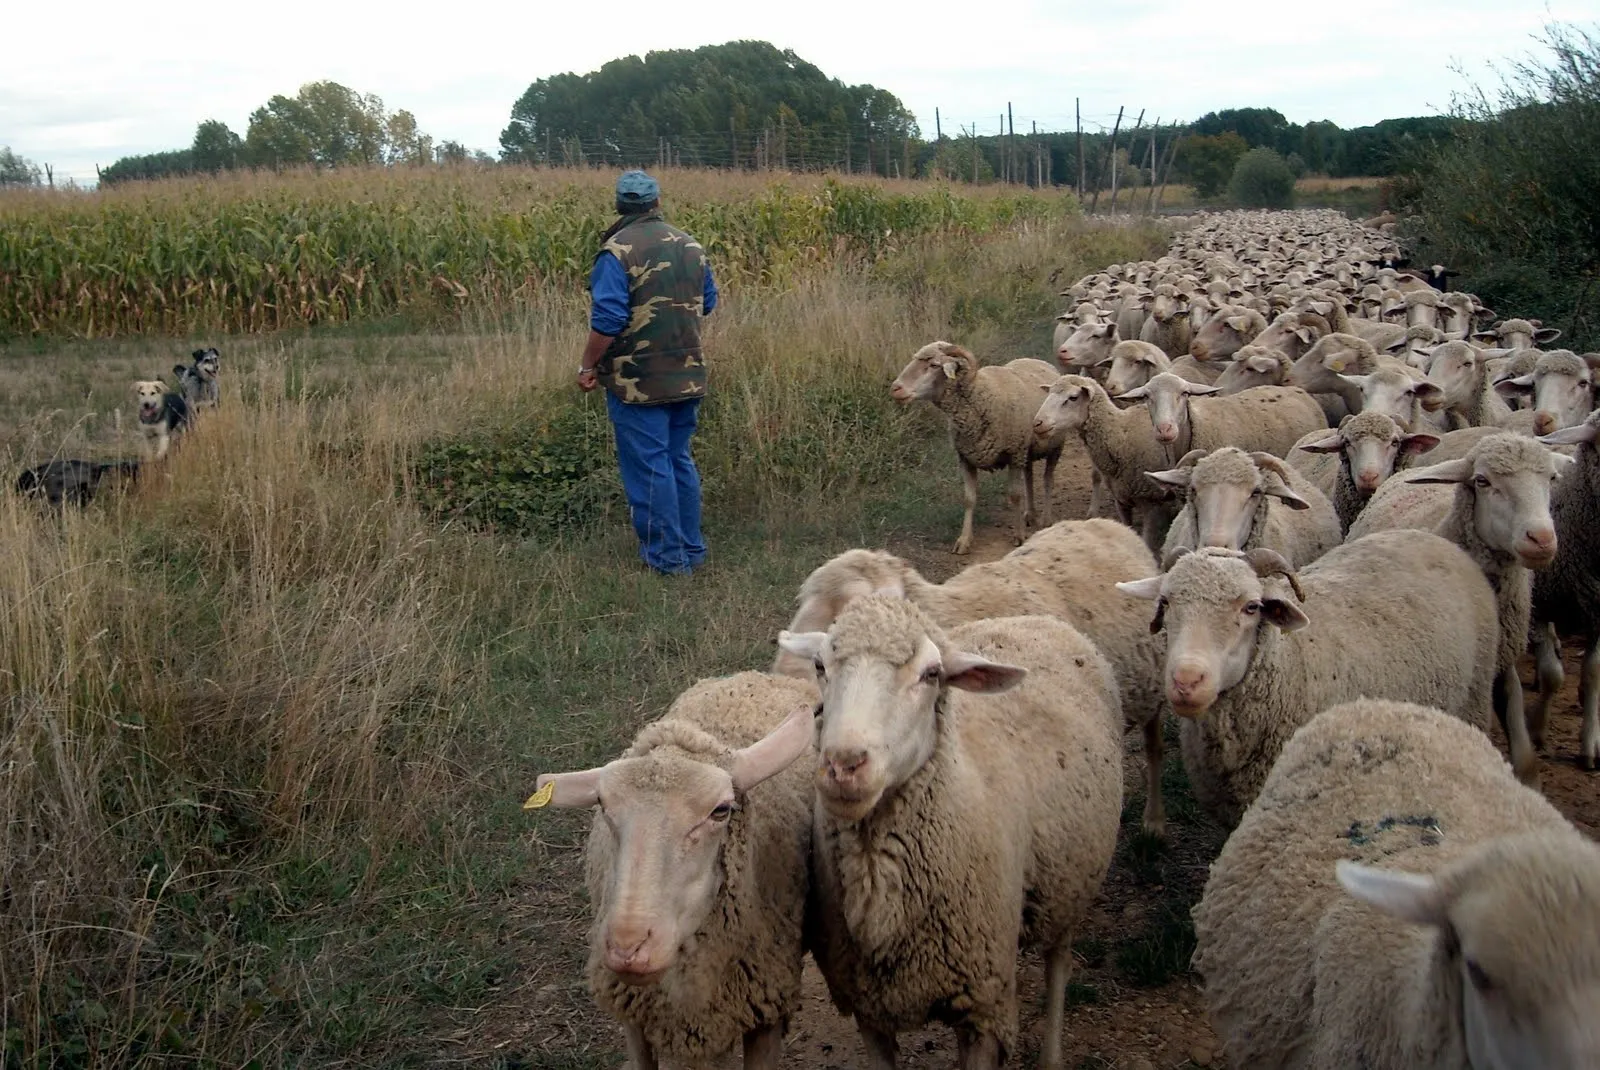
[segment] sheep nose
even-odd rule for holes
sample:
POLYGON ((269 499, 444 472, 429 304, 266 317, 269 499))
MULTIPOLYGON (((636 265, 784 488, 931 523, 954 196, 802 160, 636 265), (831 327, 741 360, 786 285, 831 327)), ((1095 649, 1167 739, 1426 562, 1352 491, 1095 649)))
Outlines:
POLYGON ((1191 662, 1185 662, 1178 665, 1171 674, 1171 682, 1174 690, 1185 696, 1192 695, 1194 691, 1206 682, 1208 673, 1205 667, 1191 662))
POLYGON ((607 967, 617 972, 642 973, 651 972, 650 953, 646 946, 653 934, 653 929, 645 927, 641 933, 638 926, 618 926, 607 933, 605 946, 607 967))
POLYGON ((906 394, 905 388, 898 383, 892 385, 889 392, 892 399, 897 400, 905 400, 906 394))
POLYGON ((865 749, 855 748, 851 749, 830 749, 825 756, 829 780, 845 783, 857 777, 868 764, 869 757, 865 749))
POLYGON ((1557 536, 1552 527, 1527 530, 1524 534, 1524 539, 1527 545, 1520 555, 1528 563, 1545 563, 1554 558, 1558 545, 1557 536))
POLYGON ((1204 361, 1208 359, 1208 348, 1202 343, 1196 342, 1191 344, 1190 351, 1190 355, 1197 360, 1204 361))
POLYGON ((1534 417, 1534 429, 1540 435, 1550 434, 1556 430, 1556 419, 1553 413, 1545 410, 1539 410, 1534 417))
POLYGON ((1177 430, 1175 425, 1171 423, 1161 423, 1156 425, 1155 430, 1157 439, 1162 442, 1170 442, 1174 441, 1177 435, 1177 430))
POLYGON ((1382 480, 1382 475, 1374 468, 1363 468, 1356 473, 1356 482, 1358 489, 1365 493, 1371 493, 1379 486, 1382 480))
POLYGON ((1033 425, 1035 434, 1040 435, 1048 435, 1050 432, 1050 426, 1043 420, 1036 420, 1033 425))

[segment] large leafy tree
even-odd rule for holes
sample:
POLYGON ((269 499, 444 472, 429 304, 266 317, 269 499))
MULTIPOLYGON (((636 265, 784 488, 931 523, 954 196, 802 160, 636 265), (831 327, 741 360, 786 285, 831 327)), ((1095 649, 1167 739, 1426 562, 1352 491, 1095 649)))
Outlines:
POLYGON ((244 145, 249 159, 259 167, 310 164, 333 166, 383 163, 389 143, 389 120, 380 98, 371 94, 361 94, 330 80, 304 84, 293 98, 277 94, 251 115, 244 145))
POLYGON ((26 186, 39 184, 41 169, 27 159, 14 152, 9 146, 0 147, 0 186, 26 186))
POLYGON ((199 124, 190 152, 194 169, 213 173, 238 167, 243 153, 243 143, 240 137, 223 122, 216 120, 206 120, 199 124))
POLYGON ((587 74, 563 73, 536 80, 516 103, 501 138, 503 159, 535 162, 564 162, 601 158, 613 163, 652 163, 669 143, 677 161, 710 166, 750 165, 760 160, 775 164, 885 169, 885 161, 903 161, 918 133, 913 116, 893 94, 869 85, 848 86, 790 52, 759 41, 738 41, 691 50, 658 51, 616 59, 587 74))

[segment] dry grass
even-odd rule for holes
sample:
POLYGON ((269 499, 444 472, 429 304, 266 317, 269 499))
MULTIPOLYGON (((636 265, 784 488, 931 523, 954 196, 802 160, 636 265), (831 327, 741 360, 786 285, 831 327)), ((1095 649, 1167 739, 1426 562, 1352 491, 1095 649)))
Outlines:
MULTIPOLYGON (((1055 298, 1047 275, 1150 254, 1164 243, 1154 231, 1055 224, 927 239, 877 264, 818 267, 786 288, 735 285, 709 327, 717 377, 699 443, 717 564, 689 589, 633 569, 631 537, 620 525, 522 540, 437 524, 415 505, 409 472, 420 446, 481 427, 513 425, 579 405, 566 380, 585 327, 580 298, 545 288, 465 334, 394 335, 356 330, 223 339, 224 402, 130 493, 60 516, 0 497, 0 873, 0 1061, 7 1065, 431 1063, 501 983, 508 928, 545 960, 537 975, 568 980, 583 907, 570 873, 550 871, 537 924, 510 924, 511 888, 546 851, 527 839, 516 805, 533 770, 600 759, 694 677, 763 663, 797 582, 822 554, 905 530, 946 540, 960 497, 935 423, 889 407, 882 385, 907 352, 937 333, 1007 358, 1046 345, 1055 298)), ((113 418, 133 375, 169 368, 187 345, 137 340, 33 343, 6 356, 0 453, 12 470, 51 455, 115 455, 130 448, 113 418)))

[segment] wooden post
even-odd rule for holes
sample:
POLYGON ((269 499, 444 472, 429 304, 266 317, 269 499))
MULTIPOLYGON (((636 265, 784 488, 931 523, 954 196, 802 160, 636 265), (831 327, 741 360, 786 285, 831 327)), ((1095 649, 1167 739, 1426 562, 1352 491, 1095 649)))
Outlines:
POLYGON ((1123 107, 1119 105, 1119 112, 1114 127, 1110 145, 1110 150, 1107 156, 1103 156, 1097 172, 1096 188, 1093 194, 1090 210, 1091 214, 1096 210, 1100 189, 1104 179, 1107 163, 1110 158, 1114 157, 1118 131, 1120 130, 1120 124, 1124 111, 1123 107))
POLYGON ((1168 150, 1166 163, 1162 169, 1161 186, 1155 197, 1155 208, 1159 209, 1163 198, 1165 189, 1174 159, 1177 153, 1182 137, 1178 132, 1176 124, 1168 150))
POLYGON ((940 111, 938 107, 936 107, 936 144, 942 141, 942 129, 940 111))
POLYGON ((734 115, 730 112, 729 124, 730 128, 730 166, 733 170, 738 168, 738 155, 734 115))
MULTIPOLYGON (((1115 215, 1118 187, 1118 171, 1115 153, 1116 149, 1116 138, 1114 133, 1112 148, 1112 193, 1110 207, 1110 214, 1115 215)), ((1130 136, 1129 148, 1130 154, 1130 165, 1132 165, 1133 156, 1132 151, 1141 125, 1144 112, 1142 108, 1134 129, 1130 136)))
POLYGON ((1083 139, 1082 135, 1080 98, 1075 98, 1075 112, 1077 135, 1076 134, 1078 169, 1077 191, 1080 201, 1085 195, 1085 163, 1083 149, 1083 139))
POLYGON ((44 166, 46 174, 48 187, 53 189, 53 168, 51 164, 47 162, 44 166))
POLYGON ((1008 172, 1013 183, 1017 180, 1017 161, 1015 153, 1015 137, 1014 122, 1011 102, 1007 103, 1007 126, 1008 132, 1007 141, 1008 172))

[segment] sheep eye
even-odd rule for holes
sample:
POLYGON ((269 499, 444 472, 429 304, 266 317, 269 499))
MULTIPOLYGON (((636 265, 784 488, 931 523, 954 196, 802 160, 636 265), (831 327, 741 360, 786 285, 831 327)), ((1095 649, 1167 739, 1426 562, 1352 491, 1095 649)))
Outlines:
POLYGON ((1468 958, 1466 965, 1468 976, 1474 988, 1481 994, 1487 994, 1493 991, 1495 986, 1487 974, 1476 961, 1468 958))
POLYGON ((1481 489, 1490 487, 1490 482, 1489 478, 1483 475, 1476 475, 1473 480, 1474 486, 1481 489))
POLYGON ((1243 607, 1243 612, 1247 615, 1253 616, 1259 614, 1262 608, 1262 603, 1258 600, 1252 600, 1243 607))
POLYGON ((819 677, 825 676, 825 667, 821 657, 814 658, 814 670, 819 677))
POLYGON ((734 804, 727 802, 723 802, 714 807, 709 816, 710 820, 717 823, 723 823, 729 820, 734 809, 734 804))
POLYGON ((941 671, 939 666, 929 666, 921 675, 920 681, 924 684, 936 684, 939 682, 941 671))

